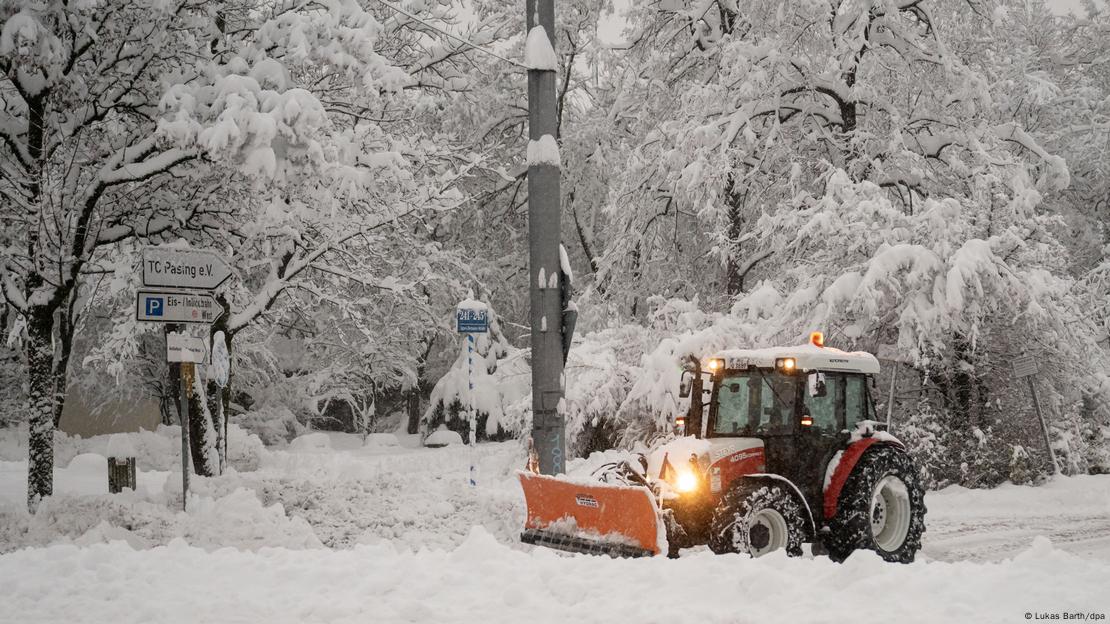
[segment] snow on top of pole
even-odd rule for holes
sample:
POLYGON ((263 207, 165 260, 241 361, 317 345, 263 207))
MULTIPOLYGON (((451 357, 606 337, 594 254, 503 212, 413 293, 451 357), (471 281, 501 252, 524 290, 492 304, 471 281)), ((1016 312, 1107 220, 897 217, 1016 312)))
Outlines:
POLYGON ((545 29, 541 25, 537 25, 529 31, 526 42, 525 58, 524 65, 531 70, 557 71, 557 58, 545 29))
POLYGON ((545 134, 538 140, 530 140, 527 149, 527 162, 528 166, 536 166, 546 164, 561 168, 561 162, 559 149, 558 145, 553 136, 549 134, 545 134))

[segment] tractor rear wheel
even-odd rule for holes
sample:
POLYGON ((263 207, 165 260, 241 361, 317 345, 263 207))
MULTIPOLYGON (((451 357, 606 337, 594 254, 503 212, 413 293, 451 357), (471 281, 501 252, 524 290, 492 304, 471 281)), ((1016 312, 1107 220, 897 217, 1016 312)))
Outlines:
POLYGON ((785 485, 761 481, 742 481, 733 485, 726 493, 714 512, 710 525, 708 546, 715 553, 745 553, 758 557, 783 548, 791 556, 800 556, 805 538, 805 522, 803 510, 797 497, 785 485))
POLYGON ((856 550, 864 549, 876 551, 886 561, 911 563, 921 545, 925 514, 924 491, 918 472, 907 454, 899 449, 888 446, 869 448, 852 471, 839 496, 836 516, 829 521, 830 534, 823 540, 831 558, 841 562, 856 550))

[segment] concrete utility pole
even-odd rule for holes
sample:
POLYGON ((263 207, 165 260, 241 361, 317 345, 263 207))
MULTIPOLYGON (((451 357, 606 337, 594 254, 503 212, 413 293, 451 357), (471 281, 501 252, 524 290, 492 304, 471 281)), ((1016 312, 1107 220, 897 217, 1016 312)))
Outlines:
MULTIPOLYGON (((529 268, 533 405, 533 445, 538 457, 540 473, 557 474, 565 471, 565 423, 557 408, 562 395, 561 380, 563 370, 562 305, 559 286, 562 278, 560 260, 560 167, 552 162, 534 162, 530 159, 528 172, 529 212, 529 268)), ((529 131, 530 143, 539 142, 545 134, 557 139, 556 102, 556 72, 552 69, 528 69, 529 131)), ((538 25, 543 27, 553 48, 555 36, 554 0, 526 0, 528 32, 538 25)))

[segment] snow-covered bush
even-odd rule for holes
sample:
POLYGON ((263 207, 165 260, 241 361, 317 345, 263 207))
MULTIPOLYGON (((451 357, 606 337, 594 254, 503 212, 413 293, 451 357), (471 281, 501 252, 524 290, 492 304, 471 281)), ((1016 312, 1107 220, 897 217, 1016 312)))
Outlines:
POLYGON ((245 430, 258 436, 266 446, 283 446, 288 442, 305 431, 305 427, 291 410, 283 405, 267 404, 257 407, 243 414, 232 416, 232 421, 245 430))
POLYGON ((523 432, 523 423, 518 412, 506 411, 506 407, 516 401, 528 391, 530 376, 521 351, 512 347, 504 337, 498 317, 492 307, 480 302, 469 300, 462 303, 469 307, 482 306, 488 310, 489 332, 475 335, 471 343, 465 335, 458 335, 458 354, 451 367, 436 383, 431 392, 429 405, 421 419, 421 427, 425 434, 437 430, 443 425, 469 439, 469 410, 475 410, 477 440, 501 440, 523 432))

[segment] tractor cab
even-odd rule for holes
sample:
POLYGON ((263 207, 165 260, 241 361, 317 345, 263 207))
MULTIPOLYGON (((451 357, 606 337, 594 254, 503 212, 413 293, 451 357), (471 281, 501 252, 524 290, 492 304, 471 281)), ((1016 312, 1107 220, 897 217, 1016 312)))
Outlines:
POLYGON ((825 472, 824 468, 845 445, 859 422, 876 420, 871 381, 880 368, 877 358, 866 352, 848 352, 824 346, 822 333, 813 333, 809 345, 722 351, 702 362, 691 357, 683 376, 681 395, 691 397, 688 415, 675 423, 679 434, 706 439, 710 444, 712 463, 710 485, 714 490, 720 473, 722 486, 728 482, 736 451, 761 448, 763 459, 757 471, 783 476, 796 485, 813 511, 819 510, 825 472))

